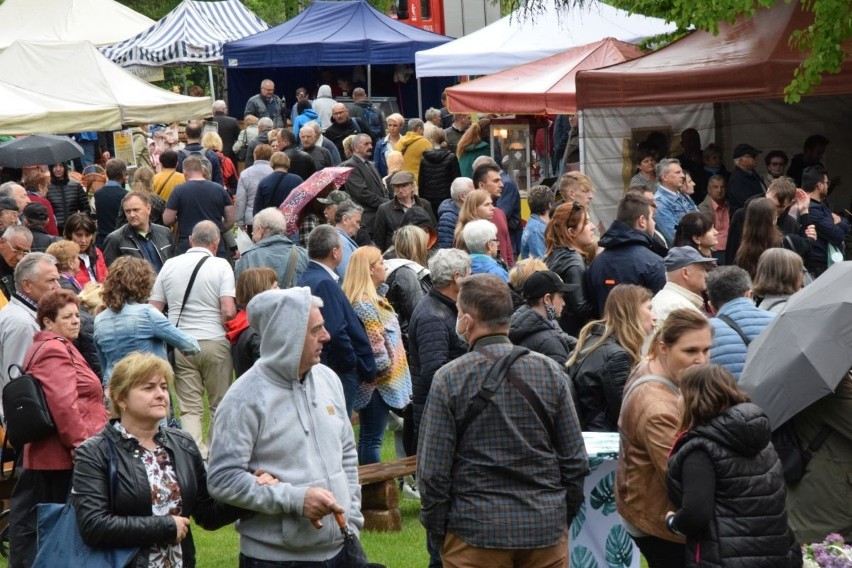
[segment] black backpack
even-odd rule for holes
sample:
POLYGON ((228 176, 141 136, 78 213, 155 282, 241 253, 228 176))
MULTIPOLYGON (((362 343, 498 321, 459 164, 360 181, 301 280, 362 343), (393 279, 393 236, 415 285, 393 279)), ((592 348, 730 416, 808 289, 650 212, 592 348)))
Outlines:
MULTIPOLYGON (((2 404, 6 425, 6 438, 19 453, 26 444, 40 441, 55 432, 55 425, 49 410, 40 381, 31 375, 17 364, 12 364, 8 370, 9 382, 2 390, 2 404), (18 373, 12 376, 15 369, 18 373)), ((37 353, 47 341, 43 341, 30 359, 30 363, 37 353)))
POLYGON ((380 112, 375 109, 371 104, 364 107, 364 120, 368 126, 371 134, 374 140, 382 136, 382 118, 380 112))

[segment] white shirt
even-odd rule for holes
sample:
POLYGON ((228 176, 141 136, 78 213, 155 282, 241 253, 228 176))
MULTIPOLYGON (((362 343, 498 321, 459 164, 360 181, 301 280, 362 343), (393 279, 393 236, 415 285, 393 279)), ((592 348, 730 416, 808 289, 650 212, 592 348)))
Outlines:
POLYGON ((184 254, 167 260, 157 277, 150 299, 168 304, 170 321, 175 325, 180 315, 179 329, 199 340, 218 340, 225 338, 225 329, 222 322, 220 297, 235 297, 235 280, 233 271, 227 260, 215 257, 206 248, 192 247, 184 254), (186 306, 181 305, 192 273, 196 265, 203 258, 202 254, 210 257, 200 269, 192 288, 186 306))

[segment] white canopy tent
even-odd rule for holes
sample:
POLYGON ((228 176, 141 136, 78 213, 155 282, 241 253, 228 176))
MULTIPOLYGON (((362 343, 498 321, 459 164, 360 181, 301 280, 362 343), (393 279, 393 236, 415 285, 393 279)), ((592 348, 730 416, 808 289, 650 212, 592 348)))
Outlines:
POLYGON ((154 21, 113 0, 5 0, 0 6, 0 50, 7 48, 16 40, 37 41, 89 41, 97 46, 112 44, 139 33, 153 25, 154 21))
POLYGON ((574 47, 599 41, 607 36, 633 44, 643 38, 674 31, 676 26, 659 19, 630 14, 601 2, 592 2, 588 8, 558 9, 554 0, 547 0, 544 11, 527 17, 517 11, 484 28, 449 43, 415 54, 416 77, 445 77, 469 75, 486 75, 562 52, 574 47))
POLYGON ((59 103, 78 105, 92 105, 108 109, 117 109, 117 113, 106 119, 84 124, 76 128, 64 128, 57 131, 116 130, 127 124, 166 123, 210 116, 212 102, 209 97, 189 97, 175 94, 141 80, 105 58, 90 42, 31 42, 17 41, 0 53, 0 77, 4 82, 24 90, 53 98, 59 103))
POLYGON ((63 101, 55 97, 31 92, 15 86, 0 82, 0 99, 4 104, 0 106, 0 135, 14 135, 36 133, 76 132, 90 129, 111 128, 113 124, 120 123, 120 112, 117 106, 107 106, 63 101))

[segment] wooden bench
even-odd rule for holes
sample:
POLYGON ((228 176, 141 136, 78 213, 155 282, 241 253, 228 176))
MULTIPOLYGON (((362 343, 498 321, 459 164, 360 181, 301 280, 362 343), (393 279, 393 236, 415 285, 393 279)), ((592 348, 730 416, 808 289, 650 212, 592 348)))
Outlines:
POLYGON ((365 519, 364 530, 387 532, 397 532, 402 530, 402 521, 399 506, 399 492, 397 479, 405 476, 414 474, 416 470, 416 456, 410 456, 403 459, 360 466, 358 470, 359 474, 359 481, 362 487, 362 501, 361 508, 365 519))

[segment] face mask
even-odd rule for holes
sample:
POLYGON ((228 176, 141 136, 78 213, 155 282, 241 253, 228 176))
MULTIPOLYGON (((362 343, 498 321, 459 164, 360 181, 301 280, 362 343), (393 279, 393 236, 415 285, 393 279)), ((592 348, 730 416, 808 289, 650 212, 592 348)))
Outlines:
POLYGON ((463 332, 463 333, 459 331, 459 325, 463 316, 457 318, 456 326, 455 327, 455 331, 457 336, 462 342, 467 343, 468 343, 467 335, 467 331, 463 332))
POLYGON ((552 321, 557 319, 557 314, 555 308, 551 305, 545 304, 545 308, 547 317, 547 319, 552 321))

